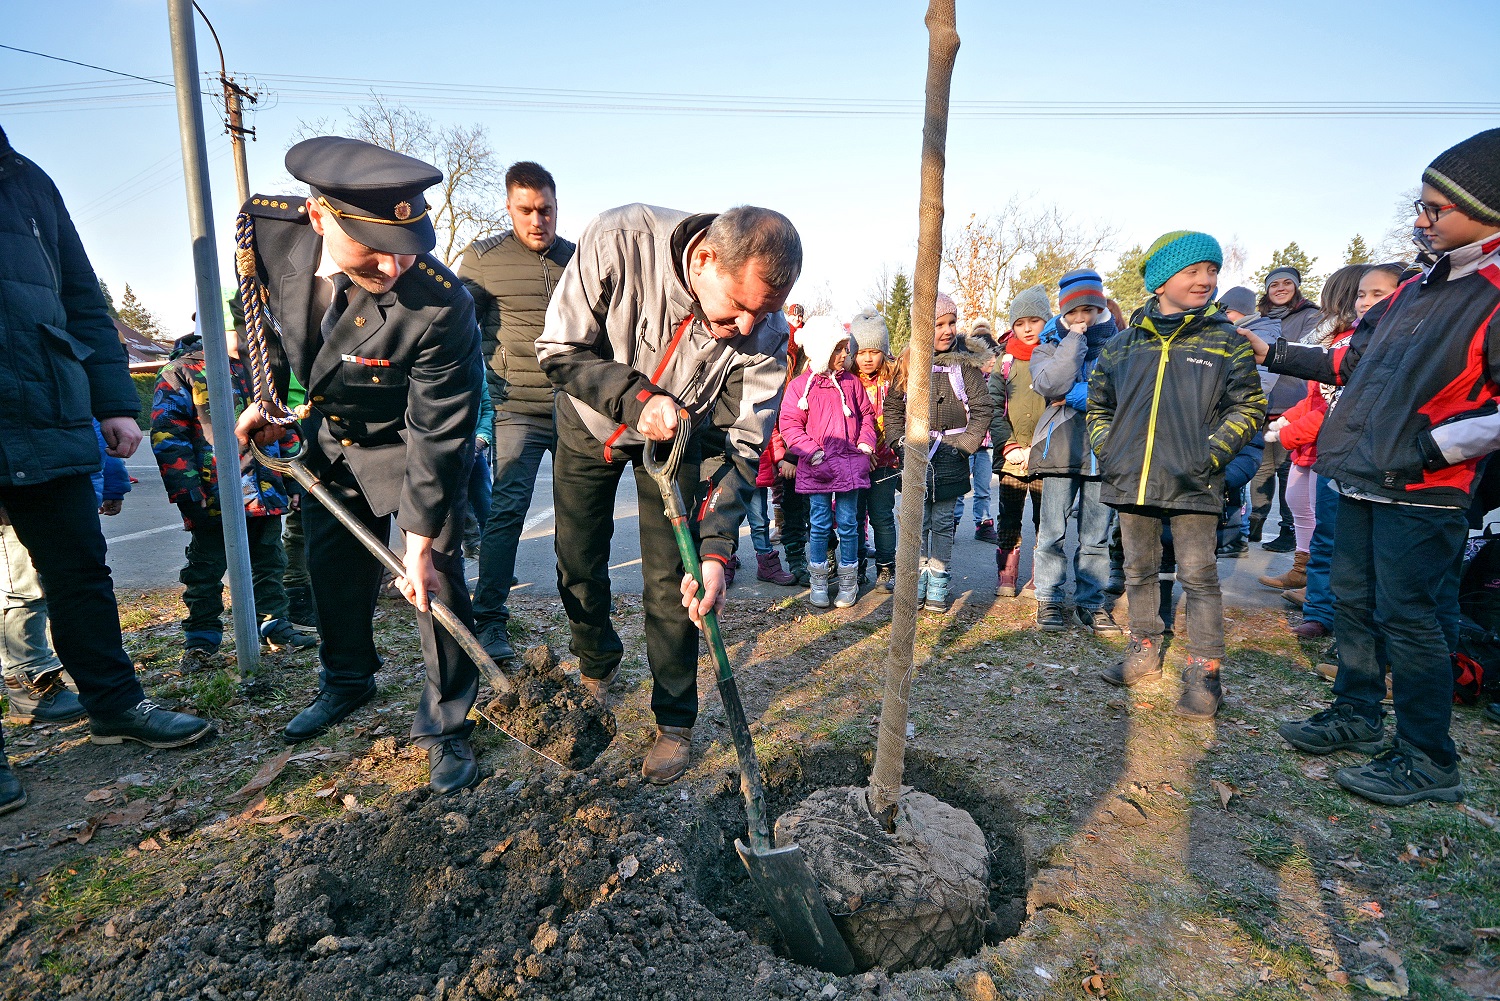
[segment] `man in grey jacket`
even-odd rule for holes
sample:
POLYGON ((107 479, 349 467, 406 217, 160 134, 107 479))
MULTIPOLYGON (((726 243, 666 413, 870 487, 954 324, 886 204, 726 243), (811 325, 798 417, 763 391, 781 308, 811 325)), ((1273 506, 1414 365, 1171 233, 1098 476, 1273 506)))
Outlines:
POLYGON ((535 342, 542 330, 548 305, 576 245, 557 236, 556 184, 550 172, 532 161, 513 163, 506 173, 506 209, 512 221, 512 231, 474 242, 465 250, 457 273, 474 299, 481 329, 489 393, 495 409, 493 455, 494 488, 488 512, 477 512, 484 529, 474 603, 475 624, 482 644, 495 660, 508 660, 515 655, 508 637, 508 599, 523 525, 531 503, 542 455, 555 448, 554 389, 539 367, 535 342))
POLYGON ((785 377, 788 328, 780 311, 801 270, 801 239, 788 219, 769 209, 742 206, 720 214, 696 214, 636 204, 607 211, 590 222, 549 306, 544 332, 536 341, 541 368, 559 391, 554 478, 558 582, 585 685, 604 703, 622 658, 623 645, 610 619, 609 553, 618 483, 628 462, 635 465, 648 658, 653 676, 652 707, 659 733, 642 769, 647 781, 669 784, 685 772, 698 706, 696 680, 700 611, 723 606, 725 564, 737 548, 740 524, 777 411, 785 377), (703 598, 685 572, 657 488, 640 464, 644 448, 675 437, 678 420, 687 420, 693 435, 677 479, 690 511, 703 565, 703 598))

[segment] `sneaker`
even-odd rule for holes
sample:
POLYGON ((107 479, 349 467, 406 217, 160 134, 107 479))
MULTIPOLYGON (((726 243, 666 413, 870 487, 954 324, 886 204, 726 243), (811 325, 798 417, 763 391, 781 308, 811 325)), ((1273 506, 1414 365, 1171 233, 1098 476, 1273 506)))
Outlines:
POLYGON ((1220 546, 1216 550, 1216 557, 1222 559, 1243 558, 1249 554, 1249 543, 1245 538, 1239 537, 1220 546))
POLYGON ((1129 686, 1145 680, 1160 678, 1162 673, 1163 652, 1159 641, 1150 637, 1132 637, 1126 655, 1101 673, 1102 680, 1117 686, 1129 686))
POLYGON ((894 579, 894 564, 877 564, 877 572, 875 585, 884 589, 889 592, 893 592, 895 584, 894 579))
POLYGON ((998 535, 996 530, 994 521, 990 519, 986 519, 975 526, 974 540, 992 544, 998 545, 998 535))
POLYGON ((1037 623, 1042 632, 1062 632, 1067 630, 1068 626, 1063 605, 1056 603, 1043 603, 1038 605, 1037 614, 1037 623))
POLYGON ((1339 769, 1333 776, 1341 787, 1364 798, 1383 805, 1401 806, 1428 799, 1446 802, 1458 802, 1464 798, 1464 790, 1456 761, 1445 767, 1437 764, 1423 752, 1397 737, 1392 747, 1380 752, 1367 764, 1339 769))
POLYGON ((1348 749, 1372 754, 1380 751, 1384 745, 1383 722, 1371 723, 1355 711, 1354 707, 1346 703, 1340 703, 1317 713, 1308 719, 1284 722, 1278 728, 1279 735, 1296 749, 1308 753, 1322 755, 1338 750, 1348 749))
POLYGON ((49 671, 32 680, 22 668, 18 670, 5 676, 5 691, 8 697, 8 707, 5 719, 9 723, 23 725, 35 723, 56 724, 75 720, 87 715, 76 694, 63 685, 61 668, 49 671))
POLYGON ((1097 635, 1116 635, 1123 632, 1122 628, 1115 622, 1109 609, 1102 607, 1095 609, 1077 609, 1076 614, 1080 624, 1097 635))
POLYGON ((316 648, 320 641, 316 634, 296 629, 290 619, 279 618, 266 621, 260 628, 260 637, 272 652, 297 652, 316 648))
POLYGON ((190 714, 171 711, 158 706, 149 699, 142 699, 139 703, 122 713, 112 716, 90 716, 91 743, 105 745, 118 744, 129 739, 153 748, 174 748, 194 743, 214 732, 213 724, 190 714))

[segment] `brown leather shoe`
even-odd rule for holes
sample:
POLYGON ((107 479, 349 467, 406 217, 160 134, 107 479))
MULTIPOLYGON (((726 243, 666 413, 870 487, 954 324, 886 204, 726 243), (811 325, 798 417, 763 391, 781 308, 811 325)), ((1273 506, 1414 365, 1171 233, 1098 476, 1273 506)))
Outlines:
POLYGON ((603 679, 595 679, 583 674, 580 679, 582 686, 600 705, 606 711, 611 708, 610 691, 611 687, 619 675, 620 668, 618 664, 615 669, 603 679))
POLYGON ((688 766, 692 731, 690 727, 658 726, 658 734, 652 748, 644 760, 642 774, 645 780, 654 784, 665 785, 674 782, 684 774, 688 766))

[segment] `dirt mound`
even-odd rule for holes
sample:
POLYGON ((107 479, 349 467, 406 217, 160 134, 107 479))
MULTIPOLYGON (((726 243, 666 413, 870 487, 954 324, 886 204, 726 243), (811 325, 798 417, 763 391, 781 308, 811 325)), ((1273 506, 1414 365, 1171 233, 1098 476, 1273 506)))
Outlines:
POLYGON ((956 957, 977 951, 990 918, 987 900, 989 875, 985 836, 969 814, 927 794, 904 787, 899 801, 894 833, 887 833, 867 810, 864 788, 847 786, 816 791, 776 821, 776 843, 799 843, 859 967, 896 971, 943 964, 956 957))
POLYGON ((559 667, 555 657, 547 646, 539 645, 526 651, 522 657, 510 662, 506 671, 515 691, 490 702, 482 711, 489 720, 510 735, 566 768, 577 770, 591 766, 608 746, 616 733, 616 723, 612 714, 601 706, 559 667))

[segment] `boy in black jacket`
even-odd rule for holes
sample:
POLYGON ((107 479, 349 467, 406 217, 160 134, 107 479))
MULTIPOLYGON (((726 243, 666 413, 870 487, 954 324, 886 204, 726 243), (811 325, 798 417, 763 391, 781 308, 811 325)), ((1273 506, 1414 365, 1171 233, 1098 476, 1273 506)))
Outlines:
POLYGON ((1103 468, 1102 500, 1120 513, 1131 636, 1127 657, 1102 673, 1111 684, 1126 685, 1161 676, 1163 623, 1158 612, 1162 521, 1171 522, 1178 577, 1187 596, 1188 662, 1176 711, 1182 715, 1210 720, 1221 703, 1220 667, 1224 652, 1222 601, 1216 566, 1217 524, 1223 507, 1225 468, 1264 424, 1267 405, 1251 352, 1213 299, 1223 252, 1208 234, 1178 230, 1161 236, 1147 252, 1142 269, 1146 288, 1154 293, 1127 329, 1105 345, 1090 381, 1087 414, 1089 441, 1103 468))
POLYGON ((1378 803, 1400 806, 1425 799, 1456 801, 1463 797, 1455 747, 1449 732, 1453 690, 1447 608, 1457 603, 1459 561, 1467 534, 1466 515, 1480 460, 1500 445, 1500 131, 1492 128, 1442 153, 1425 171, 1414 223, 1440 257, 1425 278, 1414 278, 1368 312, 1347 345, 1331 350, 1279 341, 1273 346, 1242 330, 1270 371, 1347 386, 1319 434, 1316 473, 1332 479, 1340 495, 1332 576, 1339 658, 1334 705, 1306 720, 1285 722, 1278 731, 1295 748, 1318 755, 1345 748, 1377 753, 1368 764, 1339 770, 1334 778, 1346 789, 1378 803), (1391 664, 1396 726, 1394 742, 1384 750, 1382 711, 1385 663, 1391 664))

